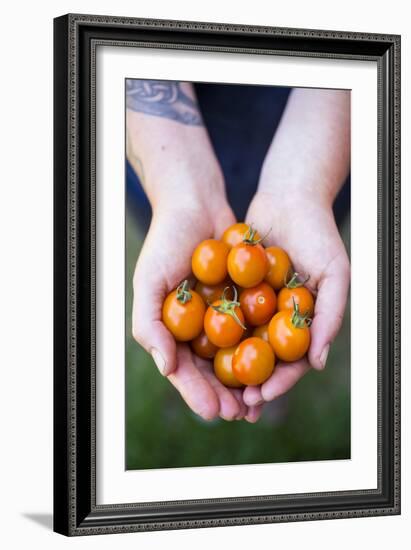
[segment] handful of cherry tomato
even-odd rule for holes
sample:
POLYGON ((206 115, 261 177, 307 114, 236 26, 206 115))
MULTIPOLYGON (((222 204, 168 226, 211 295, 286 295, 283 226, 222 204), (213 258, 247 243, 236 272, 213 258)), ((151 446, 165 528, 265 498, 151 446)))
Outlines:
POLYGON ((297 273, 293 272, 291 261, 286 251, 276 246, 264 248, 260 235, 253 227, 243 223, 236 223, 227 229, 220 240, 210 239, 201 242, 192 253, 192 271, 197 281, 191 290, 187 279, 167 296, 163 304, 162 317, 164 324, 179 342, 190 342, 192 350, 197 356, 214 361, 214 371, 217 378, 226 386, 236 388, 246 385, 259 385, 266 381, 274 371, 277 358, 284 362, 293 362, 302 358, 309 350, 311 318, 314 312, 314 296, 305 285, 308 279, 300 281, 297 273))

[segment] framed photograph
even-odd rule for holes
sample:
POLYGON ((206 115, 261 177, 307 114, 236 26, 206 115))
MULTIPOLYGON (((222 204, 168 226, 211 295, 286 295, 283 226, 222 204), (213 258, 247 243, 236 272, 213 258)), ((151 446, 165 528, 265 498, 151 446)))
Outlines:
POLYGON ((68 14, 54 20, 54 239, 55 243, 54 426, 54 530, 67 536, 400 514, 400 36, 68 14))

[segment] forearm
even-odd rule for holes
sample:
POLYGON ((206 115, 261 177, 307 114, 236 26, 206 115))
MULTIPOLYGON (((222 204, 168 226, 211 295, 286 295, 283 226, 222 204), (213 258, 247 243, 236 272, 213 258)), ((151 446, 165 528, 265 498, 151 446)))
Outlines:
POLYGON ((259 191, 281 197, 302 194, 306 196, 315 196, 317 200, 331 204, 348 174, 350 162, 350 93, 345 91, 295 89, 292 93, 278 129, 266 157, 260 180, 259 191))
POLYGON ((199 197, 206 199, 214 194, 224 193, 223 179, 196 101, 193 86, 189 83, 154 81, 128 80, 127 85, 127 155, 129 160, 139 177, 152 206, 157 208, 171 201, 181 204, 199 197))

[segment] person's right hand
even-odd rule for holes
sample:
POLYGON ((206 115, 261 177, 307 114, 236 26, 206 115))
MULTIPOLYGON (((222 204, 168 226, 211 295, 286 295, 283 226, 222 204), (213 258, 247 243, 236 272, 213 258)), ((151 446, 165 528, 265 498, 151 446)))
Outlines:
POLYGON ((184 200, 184 206, 180 206, 178 198, 172 203, 159 207, 154 210, 150 228, 136 266, 133 282, 134 292, 133 315, 133 336, 152 356, 161 373, 169 379, 192 410, 205 419, 209 420, 217 416, 230 420, 247 416, 248 421, 252 421, 258 409, 252 406, 249 411, 243 402, 241 390, 232 390, 223 386, 215 376, 210 362, 200 359, 193 354, 188 344, 176 343, 173 337, 162 322, 162 305, 167 294, 176 288, 191 272, 191 256, 196 246, 203 240, 209 238, 220 237, 225 228, 236 221, 226 201, 225 194, 213 194, 208 195, 207 201, 191 196, 191 204, 184 200))

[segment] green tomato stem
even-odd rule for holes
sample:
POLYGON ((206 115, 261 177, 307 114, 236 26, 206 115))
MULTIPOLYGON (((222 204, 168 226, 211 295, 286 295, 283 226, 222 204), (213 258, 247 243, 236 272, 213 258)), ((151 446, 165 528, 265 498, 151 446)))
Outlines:
POLYGON ((303 280, 305 281, 299 281, 299 273, 295 272, 294 273, 289 281, 285 285, 287 288, 292 289, 301 287, 305 285, 308 281, 310 277, 310 275, 306 275, 308 276, 303 280))
POLYGON ((214 310, 220 313, 230 315, 244 331, 246 328, 239 318, 235 310, 241 304, 237 301, 238 295, 237 290, 235 286, 233 286, 233 291, 234 299, 232 300, 227 299, 226 294, 230 287, 226 287, 223 292, 221 299, 222 304, 216 305, 210 305, 214 310))
POLYGON ((294 307, 293 312, 291 319, 291 321, 294 327, 299 328, 303 328, 310 327, 312 323, 312 319, 308 317, 308 312, 303 315, 300 313, 298 304, 295 301, 294 296, 293 299, 293 303, 294 307))
POLYGON ((270 228, 268 232, 262 237, 259 239, 255 239, 255 236, 258 230, 254 229, 252 224, 250 224, 248 229, 245 233, 243 239, 244 243, 249 245, 254 246, 261 243, 268 235, 271 232, 272 228, 270 228))
POLYGON ((177 291, 177 299, 180 303, 185 304, 191 300, 192 296, 190 292, 190 290, 188 280, 184 280, 177 288, 176 293, 177 291))

